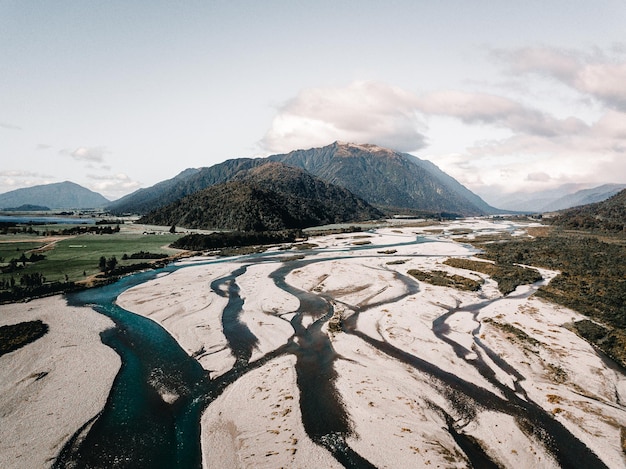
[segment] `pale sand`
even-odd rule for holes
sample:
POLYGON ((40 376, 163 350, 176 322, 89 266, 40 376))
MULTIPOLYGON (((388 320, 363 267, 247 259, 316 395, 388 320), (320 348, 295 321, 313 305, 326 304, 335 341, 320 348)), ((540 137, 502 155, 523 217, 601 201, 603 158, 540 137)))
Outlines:
MULTIPOLYGON (((607 367, 588 344, 562 326, 581 315, 528 296, 535 287, 522 286, 504 299, 493 281, 483 274, 442 265, 447 257, 472 257, 474 249, 449 240, 454 228, 473 228, 485 233, 514 229, 511 222, 476 220, 419 228, 385 228, 369 234, 330 235, 309 240, 318 245, 316 259, 321 259, 289 274, 286 281, 295 287, 333 297, 336 308, 348 316, 357 307, 362 309, 356 327, 377 340, 383 340, 500 396, 500 392, 432 333, 432 321, 454 306, 461 308, 447 319, 449 338, 471 350, 474 331, 485 317, 515 326, 541 343, 532 347, 489 323, 481 323, 478 334, 482 341, 525 376, 522 385, 531 399, 549 411, 611 467, 623 467, 626 461, 620 447, 620 426, 626 426, 626 383, 623 376, 607 367), (406 287, 394 275, 405 275, 409 269, 440 270, 486 281, 480 292, 465 292, 418 282, 420 292, 405 297, 406 287), (496 300, 475 318, 462 308, 487 299, 496 300), (410 246, 388 246, 415 239, 416 233, 428 233, 428 242, 410 246), (337 252, 368 240, 367 249, 337 252), (427 230, 444 228, 448 234, 438 238, 427 230), (402 264, 387 264, 395 260, 404 260, 402 264), (393 255, 378 252, 394 249, 393 255)), ((384 355, 354 336, 337 332, 332 340, 341 358, 336 362, 337 388, 353 423, 354 434, 348 441, 354 449, 379 467, 466 467, 465 458, 447 430, 443 411, 449 413, 463 432, 479 440, 491 458, 506 467, 553 467, 557 466, 541 445, 523 432, 511 417, 483 409, 472 421, 465 421, 450 406, 433 380, 384 355)), ((305 436, 300 420, 293 357, 281 357, 237 380, 218 400, 209 406, 202 419, 203 456, 205 467, 332 467, 334 459, 305 436)), ((216 351, 199 359, 205 368, 224 372, 232 366, 232 357, 226 349, 219 318, 226 301, 208 290, 209 281, 241 267, 238 258, 221 264, 188 268, 138 287, 120 296, 119 303, 128 309, 151 317, 167 327, 190 354, 202 347, 216 351)), ((278 289, 267 276, 278 263, 253 264, 237 280, 244 303, 241 319, 260 340, 252 360, 282 345, 293 332, 287 321, 298 306, 296 299, 278 289)), ((513 389, 514 379, 488 360, 500 381, 513 389)), ((557 273, 541 270, 546 279, 557 273)))
POLYGON ((21 348, 0 357, 0 467, 29 469, 50 466, 66 442, 80 427, 99 413, 104 407, 112 384, 120 366, 120 358, 113 350, 101 343, 100 332, 114 326, 112 321, 86 307, 68 307, 62 297, 57 296, 28 302, 0 306, 0 326, 40 319, 49 326, 49 332, 39 339, 21 348), (38 380, 39 373, 48 373, 38 380))
POLYGON ((230 263, 217 263, 204 266, 187 267, 144 283, 123 292, 117 299, 116 303, 124 309, 149 318, 163 326, 190 356, 194 356, 206 370, 210 371, 213 377, 220 375, 229 370, 235 362, 222 331, 221 314, 228 302, 227 298, 219 296, 210 289, 211 282, 227 275, 237 267, 230 263))
POLYGON ((262 367, 250 372, 238 380, 210 405, 210 411, 204 413, 202 419, 202 448, 204 468, 226 469, 245 468, 337 468, 343 467, 324 449, 312 442, 306 434, 302 425, 299 404, 299 395, 294 368, 295 360, 294 356, 284 356, 269 362, 262 367))

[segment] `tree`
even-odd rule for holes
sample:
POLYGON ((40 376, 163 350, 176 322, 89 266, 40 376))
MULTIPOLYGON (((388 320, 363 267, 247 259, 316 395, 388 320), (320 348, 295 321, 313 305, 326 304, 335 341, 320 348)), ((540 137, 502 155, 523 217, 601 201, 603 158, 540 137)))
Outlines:
POLYGON ((104 272, 106 269, 107 262, 105 257, 103 256, 101 256, 99 260, 99 267, 100 271, 104 272))
POLYGON ((175 225, 172 225, 170 229, 169 230, 170 233, 174 234, 176 233, 176 229, 175 225))
POLYGON ((117 265, 117 261, 118 262, 115 256, 113 256, 107 260, 106 263, 106 270, 110 272, 110 271, 114 270, 117 265))

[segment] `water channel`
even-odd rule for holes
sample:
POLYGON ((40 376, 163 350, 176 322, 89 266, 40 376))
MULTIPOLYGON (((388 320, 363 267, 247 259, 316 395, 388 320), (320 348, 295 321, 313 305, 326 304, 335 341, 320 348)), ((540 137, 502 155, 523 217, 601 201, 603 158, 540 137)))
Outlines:
MULTIPOLYGON (((329 337, 320 329, 333 313, 333 297, 301 290, 289 284, 286 275, 313 262, 326 262, 333 259, 315 257, 315 251, 308 251, 303 259, 283 263, 279 253, 246 256, 239 259, 230 274, 213 281, 207 288, 229 300, 222 314, 224 334, 236 360, 232 370, 214 378, 183 350, 163 328, 151 320, 124 310, 115 304, 116 298, 126 289, 185 267, 172 265, 158 270, 135 274, 110 285, 67 295, 68 304, 89 305, 115 322, 116 327, 101 334, 102 341, 120 354, 122 365, 103 411, 74 435, 61 451, 53 466, 57 468, 92 467, 133 468, 200 468, 202 464, 200 441, 200 416, 225 388, 250 371, 283 354, 293 354, 296 358, 296 372, 304 430, 314 442, 326 448, 344 467, 369 468, 374 466, 346 444, 346 438, 351 435, 348 410, 343 407, 335 389, 336 373, 333 364, 337 357, 329 337), (270 276, 276 286, 299 299, 299 306, 292 318, 293 336, 282 346, 257 360, 249 362, 257 339, 239 318, 243 305, 237 281, 249 266, 259 262, 274 262, 277 266, 270 276), (313 318, 304 325, 303 317, 313 318)), ((482 354, 498 359, 476 336, 474 348, 477 358, 465 360, 501 392, 502 396, 468 382, 384 341, 371 337, 355 328, 358 315, 367 308, 349 305, 355 314, 344 323, 344 332, 354 335, 386 355, 431 376, 445 392, 464 394, 472 406, 487 408, 510 415, 534 431, 545 434, 546 447, 563 467, 605 467, 598 457, 539 406, 513 390, 499 383, 481 358, 482 354)), ((474 467, 496 467, 480 446, 456 427, 451 417, 441 408, 443 420, 447 423, 451 435, 474 467)), ((436 320, 433 327, 440 340, 449 343, 462 358, 470 352, 447 338, 445 321, 456 311, 452 310, 436 320)), ((405 285, 404 293, 383 303, 393 303, 404 297, 418 292, 418 282, 398 274, 395 278, 405 285)), ((524 378, 502 360, 493 360, 504 370, 514 376, 518 384, 524 378)), ((351 253, 336 251, 336 260, 351 253)), ((368 246, 357 246, 346 250, 364 250, 368 246)), ((389 244, 375 249, 389 249, 395 245, 389 244)), ((412 243, 425 242, 421 237, 412 243)))

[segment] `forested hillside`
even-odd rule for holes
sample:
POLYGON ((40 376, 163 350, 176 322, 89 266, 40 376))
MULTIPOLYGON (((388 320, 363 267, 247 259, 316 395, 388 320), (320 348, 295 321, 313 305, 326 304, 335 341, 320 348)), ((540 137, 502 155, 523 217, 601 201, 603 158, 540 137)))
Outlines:
POLYGON ((313 177, 302 170, 279 163, 268 163, 262 166, 241 172, 233 181, 215 185, 191 195, 163 208, 149 213, 140 220, 143 223, 180 226, 188 228, 218 229, 248 231, 267 231, 300 228, 335 223, 360 221, 380 218, 383 214, 345 189, 332 185, 313 177))

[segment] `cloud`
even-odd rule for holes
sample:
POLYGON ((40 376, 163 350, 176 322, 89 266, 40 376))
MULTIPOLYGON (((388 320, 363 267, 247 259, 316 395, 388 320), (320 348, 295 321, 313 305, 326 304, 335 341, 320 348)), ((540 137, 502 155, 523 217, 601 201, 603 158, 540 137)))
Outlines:
POLYGON ((47 144, 37 144, 36 147, 37 150, 46 150, 52 148, 52 146, 47 144))
POLYGON ((19 178, 28 177, 41 177, 39 178, 50 177, 40 173, 27 170, 0 170, 0 177, 21 177, 19 178))
POLYGON ((265 150, 271 152, 282 152, 300 148, 326 145, 336 140, 364 143, 372 143, 402 151, 413 151, 425 147, 425 139, 420 130, 424 126, 416 112, 416 96, 408 91, 382 83, 359 81, 342 88, 314 88, 306 89, 280 107, 268 131, 261 141, 260 146, 265 150))
POLYGON ((552 179, 550 175, 544 172, 535 172, 527 174, 526 179, 528 181, 535 181, 544 182, 549 181, 552 179))
POLYGON ((345 87, 305 89, 279 108, 270 128, 260 144, 266 151, 279 152, 328 144, 335 140, 374 143, 401 151, 419 151, 418 156, 429 159, 477 193, 497 186, 502 193, 523 189, 542 190, 571 182, 599 183, 626 181, 626 106, 621 107, 622 94, 626 98, 626 74, 622 78, 623 65, 597 51, 591 54, 547 48, 529 48, 499 53, 499 60, 506 61, 508 71, 535 80, 537 74, 549 78, 548 87, 533 88, 535 106, 529 105, 516 90, 501 89, 502 94, 450 89, 419 94, 379 82, 355 82, 345 87), (571 111, 560 100, 555 115, 552 95, 568 88, 576 90, 576 95, 566 94, 571 111), (589 102, 580 100, 580 93, 597 100, 601 106, 593 106, 593 112, 584 114, 586 121, 577 116, 583 106, 589 102), (427 141, 428 135, 447 140, 444 144, 427 141), (549 93, 543 102, 536 91, 549 93))
POLYGON ((428 116, 434 115, 452 117, 464 123, 470 129, 482 125, 505 129, 511 133, 469 143, 454 153, 434 154, 426 156, 444 170, 478 193, 493 193, 494 188, 503 193, 519 190, 542 190, 571 182, 599 184, 610 182, 626 182, 626 63, 623 59, 626 49, 614 48, 607 52, 597 49, 587 52, 544 47, 494 51, 495 57, 508 73, 523 79, 514 81, 515 89, 499 88, 503 96, 455 90, 442 90, 420 96, 417 107, 428 116), (520 94, 520 84, 525 86, 525 92, 532 93, 532 100, 538 104, 534 107, 523 104, 524 94, 520 94), (559 96, 558 110, 560 118, 551 113, 555 95, 559 96), (577 116, 581 109, 585 114, 586 122, 577 116), (522 96, 517 100, 506 96, 509 91, 512 96, 522 96))
POLYGON ((488 124, 507 128, 513 131, 536 135, 553 136, 583 131, 587 126, 583 121, 574 117, 563 119, 557 119, 541 111, 524 106, 517 102, 507 98, 491 94, 456 91, 452 90, 429 93, 419 98, 416 107, 424 113, 432 115, 440 115, 458 118, 466 124, 488 124))
POLYGON ((514 133, 553 137, 588 131, 588 125, 580 119, 572 116, 560 120, 545 112, 531 108, 511 99, 493 94, 448 90, 438 91, 419 96, 409 91, 378 82, 355 82, 343 88, 316 88, 304 90, 281 107, 270 128, 260 143, 263 149, 270 152, 282 152, 302 148, 325 145, 337 140, 365 143, 373 143, 401 151, 423 150, 427 146, 425 121, 431 116, 443 116, 455 118, 468 125, 488 125, 508 129, 514 133))
POLYGON ((529 47, 509 51, 497 50, 493 52, 493 56, 508 67, 508 71, 514 74, 537 74, 552 78, 566 85, 579 92, 594 98, 612 109, 626 111, 626 62, 620 59, 618 48, 614 48, 617 55, 609 56, 598 50, 588 53, 548 47, 529 47))
POLYGON ((140 182, 134 181, 130 177, 123 173, 119 173, 112 175, 105 175, 87 174, 87 178, 96 181, 89 185, 91 189, 102 194, 111 199, 115 199, 137 189, 141 186, 140 182))
POLYGON ((78 161, 93 162, 103 162, 105 154, 110 152, 104 147, 99 146, 97 147, 87 147, 81 146, 72 151, 67 149, 60 150, 59 154, 70 156, 78 161))
POLYGON ((22 130, 22 128, 16 125, 4 122, 0 122, 0 128, 3 128, 9 130, 22 130))
POLYGON ((51 176, 41 173, 28 170, 0 170, 0 187, 2 188, 2 192, 6 192, 20 188, 33 186, 53 182, 54 178, 51 176))
POLYGON ((582 131, 563 134, 556 137, 519 133, 506 138, 484 142, 469 147, 463 154, 452 161, 444 159, 443 169, 455 177, 472 185, 464 176, 464 172, 481 173, 481 181, 471 187, 480 193, 482 186, 500 186, 502 192, 510 192, 523 188, 541 190, 570 182, 587 182, 600 184, 610 182, 623 182, 626 171, 626 114, 608 110, 602 117, 582 131))

